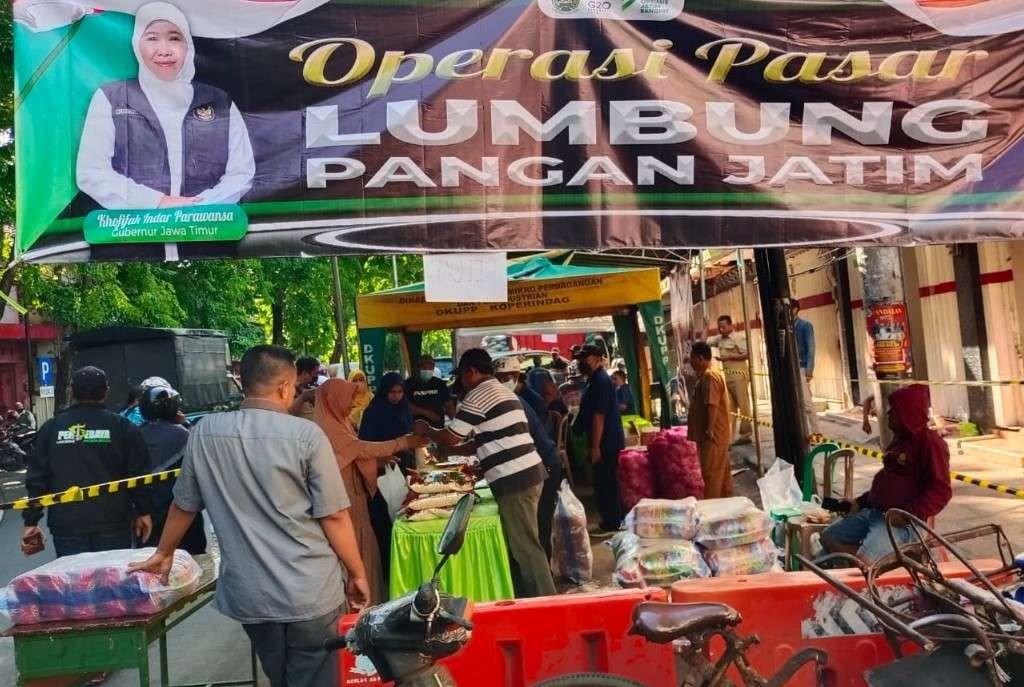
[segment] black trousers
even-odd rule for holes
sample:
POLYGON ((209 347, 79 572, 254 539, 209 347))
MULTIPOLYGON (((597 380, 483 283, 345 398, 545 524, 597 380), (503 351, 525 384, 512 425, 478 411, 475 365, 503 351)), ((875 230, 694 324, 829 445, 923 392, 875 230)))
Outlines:
POLYGON ((552 553, 551 537, 554 513, 557 505, 558 494, 562 479, 562 469, 559 464, 548 470, 548 476, 544 483, 538 506, 538 530, 541 544, 550 560, 552 553))
POLYGON ((600 461, 594 465, 595 497, 600 520, 600 528, 607 531, 619 530, 623 516, 621 509, 617 475, 618 459, 618 450, 608 451, 602 448, 600 461))

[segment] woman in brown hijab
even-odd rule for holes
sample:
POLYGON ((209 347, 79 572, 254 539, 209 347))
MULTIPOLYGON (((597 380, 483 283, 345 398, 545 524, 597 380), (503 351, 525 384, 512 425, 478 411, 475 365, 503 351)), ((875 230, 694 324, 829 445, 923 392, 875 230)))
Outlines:
POLYGON ((425 445, 426 439, 410 435, 387 441, 376 442, 359 440, 350 416, 357 390, 357 385, 335 377, 325 382, 317 389, 314 420, 324 430, 332 445, 351 504, 350 513, 358 544, 371 588, 370 604, 381 603, 386 596, 379 550, 368 511, 368 498, 376 494, 378 464, 383 465, 390 461, 396 453, 425 445))

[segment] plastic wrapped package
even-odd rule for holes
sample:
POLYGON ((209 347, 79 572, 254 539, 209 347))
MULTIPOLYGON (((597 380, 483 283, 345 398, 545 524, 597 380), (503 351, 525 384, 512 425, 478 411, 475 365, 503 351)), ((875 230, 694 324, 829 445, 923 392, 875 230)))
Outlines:
POLYGON ((454 511, 454 508, 425 508, 425 509, 413 511, 408 515, 407 520, 411 522, 415 522, 449 518, 454 511))
POLYGON ((753 543, 729 548, 711 549, 703 551, 705 561, 715 577, 738 575, 748 575, 782 571, 778 558, 779 554, 777 547, 768 537, 753 543))
POLYGON ((659 433, 650 442, 648 446, 649 458, 654 472, 657 496, 666 499, 680 499, 692 496, 701 499, 704 493, 704 482, 700 467, 699 457, 696 444, 688 440, 685 434, 670 429, 659 433))
POLYGON ((768 515, 755 507, 752 501, 744 497, 701 500, 697 505, 697 513, 699 520, 699 527, 695 538, 696 542, 706 549, 721 549, 755 543, 770 536, 773 523, 768 515))
POLYGON ((692 542, 678 539, 641 539, 631 532, 622 532, 607 543, 614 553, 616 564, 613 579, 618 586, 627 588, 646 587, 668 587, 678 580, 710 577, 711 573, 699 550, 692 542))
POLYGON ((587 526, 587 516, 582 503, 573 492, 567 480, 563 480, 559 491, 552 529, 552 552, 551 569, 554 574, 576 584, 581 584, 592 579, 593 558, 587 526))
POLYGON ((447 492, 449 493, 428 494, 419 496, 410 501, 406 506, 407 511, 412 512, 435 508, 446 508, 453 507, 465 494, 457 492, 447 492))
POLYGON ((655 499, 642 499, 625 517, 625 526, 640 538, 666 538, 692 540, 696 536, 698 525, 698 500, 692 497, 677 500, 655 499))
POLYGON ((650 499, 656 497, 655 478, 653 468, 646 450, 627 448, 619 452, 617 472, 621 505, 624 511, 630 511, 641 499, 650 499))
POLYGON ((150 573, 128 573, 128 564, 143 561, 153 554, 154 548, 86 553, 59 558, 13 579, 5 590, 2 609, 14 624, 22 625, 62 620, 85 620, 154 614, 197 589, 203 571, 187 552, 180 550, 175 552, 168 583, 163 585, 158 576, 150 573))

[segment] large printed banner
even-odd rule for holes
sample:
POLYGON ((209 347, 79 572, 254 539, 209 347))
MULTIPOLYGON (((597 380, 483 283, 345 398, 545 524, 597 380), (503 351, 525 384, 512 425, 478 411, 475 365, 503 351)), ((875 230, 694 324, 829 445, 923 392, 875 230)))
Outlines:
POLYGON ((301 255, 360 251, 514 249, 549 247, 696 246, 946 242, 1024 236, 1024 1, 1011 0, 232 0, 16 0, 16 129, 18 188, 18 251, 27 260, 178 259, 218 255, 301 255))

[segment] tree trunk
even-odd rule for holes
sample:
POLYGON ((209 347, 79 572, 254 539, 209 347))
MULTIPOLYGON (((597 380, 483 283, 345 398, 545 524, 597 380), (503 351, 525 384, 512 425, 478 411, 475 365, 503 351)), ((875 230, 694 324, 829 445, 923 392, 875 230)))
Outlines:
POLYGON ((274 299, 271 306, 272 312, 272 344, 282 346, 285 344, 284 337, 284 325, 283 321, 284 317, 285 297, 285 292, 281 289, 274 291, 274 299))

